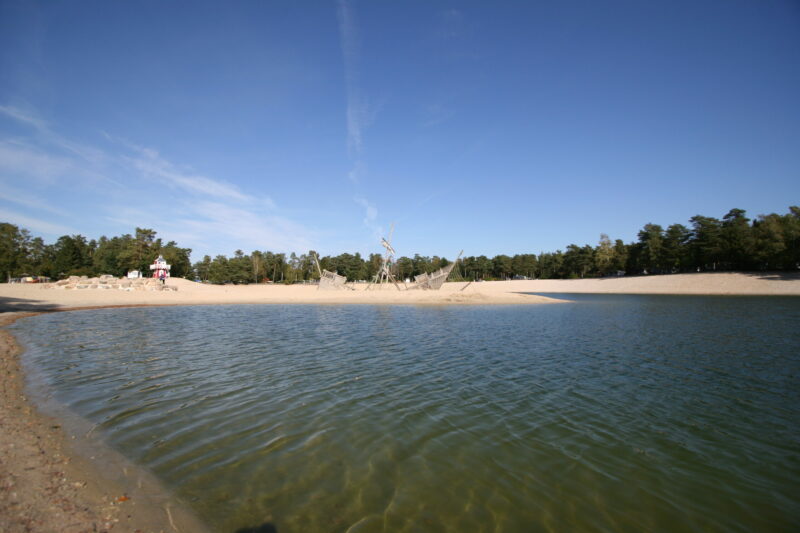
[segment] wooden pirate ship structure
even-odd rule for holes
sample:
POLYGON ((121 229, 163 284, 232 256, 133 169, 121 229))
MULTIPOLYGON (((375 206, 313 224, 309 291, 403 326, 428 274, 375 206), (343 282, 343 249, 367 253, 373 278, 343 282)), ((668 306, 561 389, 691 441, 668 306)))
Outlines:
POLYGON ((447 279, 459 260, 464 251, 462 250, 454 262, 431 273, 425 273, 415 276, 415 284, 409 289, 428 290, 439 290, 447 279))
MULTIPOLYGON (((385 283, 393 283, 398 290, 403 290, 391 269, 395 263, 394 257, 396 253, 391 243, 394 227, 392 223, 388 238, 381 238, 381 244, 385 250, 381 266, 378 272, 374 277, 372 284, 367 289, 374 286, 380 286, 385 283)), ((463 249, 454 262, 433 272, 425 273, 415 276, 414 282, 410 287, 403 283, 403 287, 407 290, 439 290, 443 285, 460 259, 463 253, 463 249)))
POLYGON ((392 266, 395 264, 394 257, 396 253, 390 242, 393 234, 394 224, 392 224, 388 238, 381 238, 381 245, 385 248, 385 253, 383 257, 381 267, 374 277, 372 284, 367 287, 367 290, 374 286, 380 287, 385 283, 393 283, 398 290, 402 290, 397 280, 392 271, 392 266))
POLYGON ((320 277, 318 290, 338 290, 348 288, 346 285, 347 278, 346 277, 335 272, 331 272, 325 269, 321 269, 319 260, 316 254, 313 255, 320 277))

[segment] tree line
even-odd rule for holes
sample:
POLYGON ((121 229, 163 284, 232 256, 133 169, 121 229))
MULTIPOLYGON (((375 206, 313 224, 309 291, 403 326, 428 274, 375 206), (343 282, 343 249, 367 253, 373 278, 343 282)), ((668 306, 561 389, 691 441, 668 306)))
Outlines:
MULTIPOLYGON (((797 270, 800 266, 800 207, 792 206, 787 214, 760 215, 751 221, 742 209, 733 209, 720 219, 698 215, 689 219, 689 226, 674 223, 665 229, 658 224, 648 223, 637 233, 637 242, 625 243, 620 239, 613 241, 604 233, 596 246, 571 244, 563 251, 510 255, 464 257, 454 269, 451 279, 484 280, 519 278, 544 279, 597 277, 617 275, 659 274, 702 271, 797 270)), ((148 267, 160 253, 171 264, 173 276, 193 278, 212 283, 255 283, 267 281, 290 283, 317 280, 319 276, 314 260, 317 254, 312 250, 303 255, 255 251, 247 254, 238 249, 230 258, 224 255, 206 256, 192 265, 189 258, 191 249, 179 247, 173 240, 164 244, 151 229, 136 228, 135 234, 89 241, 81 235, 62 236, 54 244, 46 245, 41 238, 31 238, 29 232, 12 224, 2 223, 0 227, 0 275, 9 278, 25 274, 57 278, 73 275, 125 274, 129 270, 148 272, 148 267)), ((344 253, 336 256, 324 256, 319 259, 321 268, 344 275, 350 280, 371 280, 380 269, 383 256, 344 253)), ((398 257, 391 268, 399 279, 412 279, 417 275, 434 271, 451 263, 446 257, 417 255, 398 257)))
MULTIPOLYGON (((348 280, 371 280, 380 270, 383 257, 379 254, 371 254, 365 258, 359 253, 344 253, 337 256, 320 256, 312 250, 302 255, 255 251, 246 256, 241 250, 237 250, 231 259, 223 255, 218 255, 213 259, 207 255, 193 266, 198 279, 214 283, 247 283, 269 281, 292 283, 317 280, 320 274, 314 258, 319 258, 320 268, 346 276, 348 280)), ((413 258, 403 257, 398 258, 392 267, 396 276, 400 278, 412 277, 424 272, 431 272, 450 264, 446 258, 415 256, 413 258)))
POLYGON ((161 254, 171 265, 172 276, 184 277, 192 275, 192 267, 190 259, 191 249, 179 247, 175 241, 163 242, 152 229, 136 228, 134 235, 127 234, 110 238, 104 236, 97 240, 88 240, 82 235, 63 235, 54 244, 45 244, 40 237, 31 238, 29 230, 7 223, 0 223, 0 275, 3 281, 23 275, 43 276, 58 279, 73 275, 95 276, 102 274, 109 274, 120 277, 135 269, 148 276, 150 264, 161 254))

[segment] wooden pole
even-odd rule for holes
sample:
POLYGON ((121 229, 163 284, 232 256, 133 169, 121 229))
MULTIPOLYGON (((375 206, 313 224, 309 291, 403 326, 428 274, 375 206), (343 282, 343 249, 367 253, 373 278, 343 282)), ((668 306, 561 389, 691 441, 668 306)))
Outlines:
POLYGON ((314 255, 315 263, 317 267, 320 278, 321 280, 322 276, 322 272, 318 256, 316 253, 314 255))

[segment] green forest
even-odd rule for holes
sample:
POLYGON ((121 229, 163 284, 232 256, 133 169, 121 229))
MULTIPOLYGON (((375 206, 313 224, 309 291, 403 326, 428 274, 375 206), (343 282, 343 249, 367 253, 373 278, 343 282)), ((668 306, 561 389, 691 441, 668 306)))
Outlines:
MULTIPOLYGON (((636 242, 626 243, 602 233, 596 245, 569 245, 562 251, 496 256, 492 258, 483 255, 464 257, 450 277, 457 280, 500 280, 516 278, 553 279, 711 271, 754 271, 797 270, 800 266, 800 207, 791 206, 786 214, 760 215, 750 220, 743 209, 732 209, 720 219, 699 215, 692 217, 687 225, 676 223, 665 228, 649 222, 638 233, 636 242)), ((132 269, 149 273, 149 265, 160 254, 172 265, 172 276, 219 284, 228 283, 243 284, 269 281, 293 283, 319 279, 312 249, 305 254, 252 251, 249 255, 237 249, 232 256, 206 256, 192 265, 190 258, 191 249, 180 247, 174 240, 164 243, 153 229, 136 228, 134 234, 89 240, 81 235, 62 236, 55 243, 47 244, 39 237, 32 238, 28 230, 9 223, 0 223, 0 275, 4 281, 24 275, 46 276, 56 280, 72 275, 94 276, 104 274, 122 276, 132 269)), ((320 258, 321 267, 344 275, 351 281, 372 279, 380 267, 382 255, 343 254, 320 258)), ((392 267, 400 280, 447 266, 451 261, 444 257, 416 255, 398 257, 392 267)))

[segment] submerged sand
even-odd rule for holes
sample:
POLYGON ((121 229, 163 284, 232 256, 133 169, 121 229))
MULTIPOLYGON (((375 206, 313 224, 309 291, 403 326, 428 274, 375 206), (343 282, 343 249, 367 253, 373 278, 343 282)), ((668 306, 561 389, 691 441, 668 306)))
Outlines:
MULTIPOLYGON (((62 421, 40 413, 26 397, 18 346, 8 331, 0 330, 0 473, 0 532, 50 531, 83 532, 106 531, 137 532, 202 531, 203 527, 190 513, 178 506, 172 508, 168 494, 152 494, 161 491, 156 481, 136 469, 128 470, 123 460, 105 455, 102 459, 77 452, 76 445, 86 447, 86 438, 62 428, 62 421)), ((576 280, 544 280, 472 283, 448 283, 439 291, 398 291, 392 286, 368 290, 366 284, 355 284, 354 290, 318 291, 315 285, 280 285, 214 286, 176 279, 167 282, 179 290, 173 292, 127 291, 104 289, 65 290, 32 285, 0 285, 0 327, 22 317, 44 312, 110 307, 173 305, 252 304, 310 304, 441 305, 480 305, 539 304, 563 301, 536 295, 546 293, 675 294, 700 295, 800 295, 800 273, 761 274, 700 273, 693 274, 576 280)))
MULTIPOLYGON (((64 421, 44 414, 35 407, 28 397, 18 355, 21 350, 8 330, 0 329, 0 482, 0 533, 39 532, 93 533, 98 532, 143 532, 206 531, 205 526, 187 509, 175 501, 153 476, 127 462, 123 457, 90 438, 76 425, 67 426, 64 421)), ((36 313, 2 313, 0 317, 0 328, 20 318, 32 316, 36 313)))

